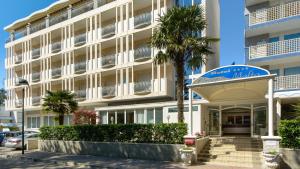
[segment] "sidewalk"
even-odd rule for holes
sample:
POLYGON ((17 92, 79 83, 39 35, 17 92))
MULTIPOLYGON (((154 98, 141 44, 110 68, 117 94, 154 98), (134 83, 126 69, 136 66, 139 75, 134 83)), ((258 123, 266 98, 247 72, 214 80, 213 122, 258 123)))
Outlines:
POLYGON ((151 161, 131 159, 126 159, 110 158, 94 156, 84 155, 70 155, 58 153, 54 153, 35 151, 37 152, 28 152, 23 156, 16 156, 9 159, 4 160, 0 160, 1 168, 5 169, 7 168, 11 169, 24 168, 33 169, 46 168, 50 169, 51 168, 89 168, 118 169, 157 169, 161 168, 168 169, 182 169, 186 168, 191 169, 248 169, 250 168, 243 168, 227 166, 207 165, 197 165, 186 167, 179 163, 166 162, 156 161, 151 161))

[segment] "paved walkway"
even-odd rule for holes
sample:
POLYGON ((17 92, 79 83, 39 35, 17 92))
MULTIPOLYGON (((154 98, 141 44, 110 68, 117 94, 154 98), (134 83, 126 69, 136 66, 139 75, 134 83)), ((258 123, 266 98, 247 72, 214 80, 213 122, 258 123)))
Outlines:
POLYGON ((25 156, 20 156, 19 152, 15 152, 15 154, 8 157, 8 159, 4 159, 0 157, 0 168, 3 169, 39 169, 51 169, 58 168, 56 169, 69 168, 90 168, 97 169, 95 168, 112 169, 157 169, 161 168, 166 169, 182 169, 186 168, 191 169, 250 169, 248 168, 244 168, 227 166, 207 165, 202 165, 200 164, 192 166, 186 167, 180 163, 176 163, 155 161, 138 160, 130 159, 125 159, 109 158, 92 156, 84 155, 69 155, 57 153, 53 153, 43 152, 35 151, 37 152, 26 152, 25 156))

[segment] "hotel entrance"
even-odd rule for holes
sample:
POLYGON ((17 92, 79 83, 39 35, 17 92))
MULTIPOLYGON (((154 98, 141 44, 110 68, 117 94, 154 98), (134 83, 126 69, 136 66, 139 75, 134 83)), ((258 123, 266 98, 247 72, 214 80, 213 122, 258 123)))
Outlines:
POLYGON ((204 128, 207 132, 208 135, 215 136, 236 136, 257 137, 262 136, 267 134, 267 104, 255 104, 231 105, 209 106, 207 113, 204 117, 206 122, 204 128))
MULTIPOLYGON (((215 136, 248 136, 246 137, 274 136, 274 124, 273 122, 277 120, 274 116, 273 107, 273 81, 274 75, 271 75, 270 72, 264 69, 256 67, 244 65, 232 65, 218 68, 205 73, 195 80, 193 82, 189 87, 189 95, 192 96, 193 91, 203 98, 202 109, 200 117, 203 119, 200 125, 200 131, 205 131, 208 135, 215 136)), ((191 123, 189 127, 189 132, 193 134, 192 119, 193 115, 191 111, 190 119, 191 123)), ((191 108, 193 105, 193 100, 191 96, 189 102, 191 108)))

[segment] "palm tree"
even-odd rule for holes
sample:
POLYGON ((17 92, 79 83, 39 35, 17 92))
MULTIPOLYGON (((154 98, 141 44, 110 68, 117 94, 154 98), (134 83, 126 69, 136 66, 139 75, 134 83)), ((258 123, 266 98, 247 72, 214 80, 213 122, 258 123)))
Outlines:
POLYGON ((185 65, 192 69, 196 69, 202 66, 203 63, 206 63, 206 58, 209 54, 213 54, 209 45, 213 42, 218 40, 214 38, 204 37, 198 36, 206 27, 206 20, 204 19, 203 12, 202 8, 198 6, 193 6, 189 7, 175 7, 169 10, 164 16, 160 16, 158 20, 159 26, 155 31, 151 39, 151 46, 159 50, 153 61, 157 64, 162 64, 166 62, 170 62, 174 65, 177 76, 177 81, 176 85, 178 114, 178 122, 184 122, 183 111, 184 108, 183 103, 184 77, 185 65))
POLYGON ((57 91, 55 92, 47 91, 47 94, 45 98, 43 98, 44 102, 42 106, 46 112, 50 112, 55 113, 59 116, 57 116, 59 124, 59 125, 63 125, 64 121, 64 115, 67 114, 72 113, 78 108, 78 104, 75 100, 75 95, 68 91, 57 91))

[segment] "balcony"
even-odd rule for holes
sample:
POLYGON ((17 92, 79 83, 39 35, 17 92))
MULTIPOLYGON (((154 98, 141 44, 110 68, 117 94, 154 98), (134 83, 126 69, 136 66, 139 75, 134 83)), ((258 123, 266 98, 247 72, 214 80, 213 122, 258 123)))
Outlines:
POLYGON ((30 28, 30 34, 34 33, 41 30, 46 28, 46 21, 45 20, 40 22, 39 22, 31 25, 30 28))
POLYGON ((134 52, 134 61, 140 62, 141 61, 149 60, 151 57, 151 48, 149 46, 145 45, 141 46, 135 49, 134 52))
POLYGON ((114 1, 116 0, 97 0, 97 6, 100 7, 114 1))
POLYGON ((109 54, 111 55, 103 56, 102 59, 102 68, 110 68, 115 66, 116 65, 115 62, 115 54, 109 54))
POLYGON ((136 29, 145 27, 151 25, 151 14, 149 11, 148 13, 144 13, 134 17, 134 26, 136 29))
POLYGON ((300 52, 300 38, 296 38, 296 39, 285 40, 276 42, 263 44, 249 47, 249 60, 250 60, 269 57, 277 55, 281 55, 290 54, 298 52, 300 52))
POLYGON ((53 70, 52 68, 51 76, 52 74, 52 78, 57 78, 61 77, 61 71, 62 73, 61 68, 54 68, 53 70))
POLYGON ((40 48, 36 48, 32 49, 32 59, 36 59, 40 57, 40 50, 41 52, 40 48))
POLYGON ((79 62, 81 63, 76 63, 74 69, 75 73, 78 74, 86 72, 86 62, 79 62))
POLYGON ((115 24, 112 24, 108 25, 102 28, 102 38, 108 38, 114 36, 115 34, 116 29, 115 28, 115 24))
POLYGON ((89 2, 83 3, 79 5, 74 7, 72 10, 72 15, 71 13, 72 17, 73 17, 77 16, 88 11, 92 10, 94 6, 94 2, 91 0, 89 2))
POLYGON ((16 56, 15 59, 15 64, 19 64, 22 63, 22 54, 20 54, 16 56))
POLYGON ((111 98, 116 96, 115 90, 115 86, 105 86, 107 87, 102 87, 102 97, 105 98, 111 98))
POLYGON ((282 76, 275 77, 274 88, 275 91, 290 90, 300 90, 300 74, 298 74, 294 75, 282 76))
POLYGON ((86 98, 86 90, 78 90, 76 91, 75 92, 75 96, 77 101, 84 101, 86 98))
POLYGON ((18 108, 22 107, 23 103, 23 100, 21 99, 16 99, 15 104, 16 107, 18 108))
POLYGON ((35 96, 33 97, 32 98, 32 106, 37 106, 41 104, 41 97, 39 96, 35 96))
POLYGON ((40 80, 40 72, 35 72, 37 73, 32 73, 32 82, 39 82, 40 80))
POLYGON ((281 19, 288 18, 294 16, 296 16, 300 14, 299 5, 300 7, 300 1, 297 1, 293 2, 277 6, 269 8, 257 10, 257 11, 250 14, 249 20, 249 24, 250 26, 258 24, 264 23, 281 19))
POLYGON ((51 26, 64 21, 68 19, 68 12, 66 11, 64 11, 56 15, 52 16, 50 14, 49 25, 51 26))
POLYGON ((27 36, 27 29, 25 26, 23 29, 19 30, 16 31, 14 35, 14 40, 20 39, 21 38, 27 36))
POLYGON ((57 42, 53 42, 51 48, 51 52, 53 53, 57 53, 61 51, 62 45, 61 47, 61 42, 59 41, 57 42))
POLYGON ((75 36, 74 41, 74 45, 76 46, 80 46, 85 44, 86 42, 86 33, 82 33, 82 34, 75 36))
POLYGON ((147 81, 143 81, 137 82, 134 83, 134 93, 137 94, 147 94, 151 93, 151 85, 152 87, 151 82, 151 80, 147 81))

